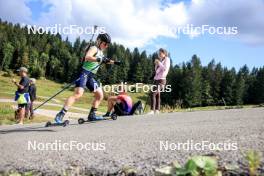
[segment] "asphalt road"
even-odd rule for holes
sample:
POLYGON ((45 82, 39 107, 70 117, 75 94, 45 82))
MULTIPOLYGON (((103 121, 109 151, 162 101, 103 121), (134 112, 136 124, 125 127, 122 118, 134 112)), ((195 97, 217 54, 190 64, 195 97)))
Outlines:
POLYGON ((255 108, 251 109, 243 109, 211 111, 189 112, 172 113, 149 116, 122 117, 115 121, 110 120, 78 125, 76 121, 72 121, 70 126, 66 127, 56 127, 44 128, 42 124, 36 124, 21 126, 17 125, 7 126, 0 126, 0 171, 5 171, 11 169, 15 169, 20 171, 27 170, 37 170, 43 173, 52 175, 61 174, 66 171, 71 173, 86 172, 90 171, 99 175, 103 175, 111 173, 116 174, 125 167, 130 166, 135 168, 139 174, 152 175, 154 169, 177 160, 181 163, 185 162, 190 156, 198 154, 209 154, 213 153, 220 157, 220 162, 228 162, 235 163, 243 160, 242 153, 250 148, 264 153, 264 108, 255 108), (186 149, 187 142, 195 144, 200 143, 210 144, 211 147, 220 143, 230 145, 224 150, 217 150, 211 151, 208 147, 203 150, 186 149), (76 146, 83 147, 83 150, 79 151, 76 146), (64 145, 64 150, 57 146, 64 145), (72 150, 68 148, 71 144, 72 150), (186 144, 184 149, 182 144, 186 144), (34 149, 34 140, 36 145, 34 149), (166 140, 169 147, 166 146, 166 140))

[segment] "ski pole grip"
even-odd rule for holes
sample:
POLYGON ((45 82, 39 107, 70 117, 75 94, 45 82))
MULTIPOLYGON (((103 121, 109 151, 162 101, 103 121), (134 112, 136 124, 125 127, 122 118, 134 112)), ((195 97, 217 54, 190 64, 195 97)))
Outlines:
POLYGON ((115 61, 114 64, 119 66, 120 64, 121 66, 121 61, 115 61))

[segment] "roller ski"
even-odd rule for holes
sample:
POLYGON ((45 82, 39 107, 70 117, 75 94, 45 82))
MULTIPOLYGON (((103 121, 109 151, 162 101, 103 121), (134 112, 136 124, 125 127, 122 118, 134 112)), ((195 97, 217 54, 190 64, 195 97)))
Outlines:
POLYGON ((64 120, 63 122, 63 118, 65 114, 61 112, 59 112, 56 116, 54 120, 55 120, 55 123, 53 123, 49 121, 46 123, 45 127, 57 126, 61 126, 66 127, 68 124, 69 126, 69 120, 64 120))
POLYGON ((105 115, 101 116, 97 116, 93 113, 89 115, 87 119, 81 118, 78 119, 78 124, 82 124, 86 122, 91 122, 105 120, 111 120, 109 119, 115 120, 117 119, 117 115, 114 113, 110 115, 112 116, 108 115, 110 116, 105 115))

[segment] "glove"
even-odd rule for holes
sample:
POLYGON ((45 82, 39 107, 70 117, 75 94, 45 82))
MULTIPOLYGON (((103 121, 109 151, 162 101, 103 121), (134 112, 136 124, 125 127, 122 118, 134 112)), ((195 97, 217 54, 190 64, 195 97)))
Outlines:
POLYGON ((111 59, 106 57, 98 57, 97 60, 97 62, 101 62, 105 64, 109 62, 110 62, 111 59))

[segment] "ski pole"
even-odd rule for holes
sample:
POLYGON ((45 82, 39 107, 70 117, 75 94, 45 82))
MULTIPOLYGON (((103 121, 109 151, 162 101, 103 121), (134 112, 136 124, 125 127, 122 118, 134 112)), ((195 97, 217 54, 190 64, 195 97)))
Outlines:
POLYGON ((89 45, 86 47, 85 52, 86 53, 89 49, 93 40, 93 38, 97 29, 98 26, 96 25, 94 25, 94 31, 89 41, 89 45))
POLYGON ((41 107, 49 101, 61 93, 67 89, 71 86, 72 86, 73 83, 71 83, 69 84, 62 89, 51 97, 42 103, 32 111, 36 111, 37 109, 41 107))
MULTIPOLYGON (((89 41, 89 43, 85 50, 85 54, 87 53, 91 46, 94 36, 98 26, 96 25, 94 25, 94 31, 89 41)), ((84 60, 85 55, 83 58, 81 58, 81 62, 84 62, 85 58, 84 60)))

